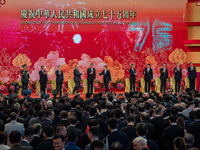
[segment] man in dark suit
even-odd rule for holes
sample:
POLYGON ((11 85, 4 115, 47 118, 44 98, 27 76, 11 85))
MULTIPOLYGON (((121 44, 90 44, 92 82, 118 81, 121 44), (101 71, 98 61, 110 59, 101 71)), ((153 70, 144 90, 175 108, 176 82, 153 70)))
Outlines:
POLYGON ((163 133, 164 127, 164 120, 162 116, 163 116, 163 111, 161 107, 157 107, 155 113, 156 111, 156 116, 155 118, 151 120, 151 122, 154 126, 154 140, 156 141, 159 148, 159 149, 163 149, 163 146, 162 139, 158 137, 161 137, 163 133))
POLYGON ((175 67, 173 72, 175 75, 174 77, 175 81, 175 91, 177 94, 180 90, 180 85, 182 78, 182 69, 180 67, 179 63, 175 64, 177 65, 176 69, 175 67))
POLYGON ((161 93, 165 93, 166 91, 166 84, 168 77, 168 68, 167 70, 166 65, 167 64, 163 63, 163 66, 160 70, 160 75, 161 83, 161 87, 160 91, 161 93))
POLYGON ((141 113, 140 117, 141 123, 143 123, 147 125, 148 132, 146 136, 148 137, 146 138, 153 139, 154 135, 154 128, 153 124, 152 124, 148 122, 149 118, 149 114, 145 112, 141 113))
POLYGON ((129 69, 130 77, 130 91, 135 91, 135 83, 136 77, 135 64, 132 64, 131 67, 130 71, 129 69))
POLYGON ((135 121, 135 117, 133 116, 129 116, 128 118, 127 116, 127 120, 126 118, 128 126, 123 127, 122 129, 121 127, 121 132, 125 133, 128 137, 128 143, 133 141, 133 139, 135 139, 137 137, 136 132, 136 127, 134 125, 135 121))
POLYGON ((53 150, 54 149, 53 146, 53 141, 54 131, 53 127, 49 126, 45 127, 43 130, 43 134, 45 141, 39 143, 37 147, 37 150, 53 150))
POLYGON ((22 86, 22 90, 26 89, 27 90, 28 89, 29 77, 29 71, 27 69, 27 65, 25 64, 21 67, 23 67, 23 70, 20 71, 22 86))
POLYGON ((74 132, 75 132, 78 138, 78 141, 75 143, 78 144, 80 140, 81 130, 75 127, 75 126, 77 123, 77 118, 75 116, 71 116, 69 120, 70 124, 67 128, 66 131, 67 129, 67 134, 68 134, 73 131, 74 132))
POLYGON ((76 65, 74 71, 74 78, 75 86, 73 92, 73 96, 76 90, 78 94, 79 92, 81 77, 82 73, 79 72, 79 65, 76 65))
POLYGON ((111 147, 112 143, 116 142, 120 142, 123 146, 123 149, 126 150, 128 145, 128 138, 126 134, 117 130, 117 120, 113 118, 112 118, 108 120, 108 129, 109 129, 111 133, 107 136, 104 139, 104 143, 108 142, 109 149, 111 147))
POLYGON ((195 119, 196 121, 190 124, 189 123, 188 129, 188 133, 191 133, 194 137, 194 145, 192 146, 196 147, 200 147, 200 110, 195 110, 194 115, 195 115, 195 119))
POLYGON ((47 72, 43 69, 45 69, 44 66, 41 66, 41 70, 39 71, 40 81, 39 79, 40 85, 40 91, 44 91, 42 92, 46 93, 46 84, 48 79, 47 78, 47 72))
POLYGON ((149 92, 148 93, 150 92, 151 81, 153 78, 153 71, 150 67, 150 64, 147 64, 147 68, 145 68, 143 72, 144 76, 145 84, 145 92, 149 92))
POLYGON ((11 150, 33 150, 31 148, 20 145, 21 137, 21 136, 20 132, 16 131, 12 131, 9 135, 9 140, 12 146, 10 149, 11 150))
POLYGON ((93 94, 93 82, 96 77, 96 72, 94 68, 93 69, 94 64, 92 62, 90 65, 90 68, 87 69, 87 89, 88 87, 87 93, 89 93, 93 94))
POLYGON ((31 148, 33 150, 33 148, 30 144, 30 142, 33 140, 33 136, 34 132, 33 128, 26 128, 24 132, 24 138, 20 143, 20 145, 31 148))
POLYGON ((188 72, 189 72, 188 76, 190 84, 190 88, 191 90, 195 90, 195 83, 197 76, 196 72, 196 68, 194 67, 192 62, 190 62, 190 67, 187 68, 188 72))
POLYGON ((35 150, 37 149, 38 144, 44 141, 43 138, 40 137, 42 132, 42 128, 41 124, 37 123, 32 126, 32 127, 34 131, 33 139, 30 144, 33 148, 35 150))
POLYGON ((140 137, 140 136, 146 139, 147 141, 147 146, 148 146, 150 150, 158 150, 158 148, 156 142, 151 140, 146 137, 146 136, 148 132, 147 125, 143 123, 139 123, 136 127, 136 132, 138 137, 140 137))
POLYGON ((175 115, 170 115, 169 120, 169 121, 171 125, 169 127, 165 128, 163 133, 162 137, 165 143, 165 150, 174 150, 174 146, 173 142, 176 137, 183 137, 184 135, 184 128, 180 126, 178 126, 176 122, 177 122, 177 116, 175 115))
POLYGON ((50 126, 54 127, 53 121, 55 116, 54 115, 54 111, 52 110, 47 110, 46 114, 46 118, 43 122, 42 125, 43 130, 46 126, 50 126))
POLYGON ((107 70, 107 66, 105 64, 104 66, 104 70, 99 74, 100 76, 103 75, 103 79, 105 86, 106 90, 105 88, 105 92, 106 94, 109 90, 108 87, 110 80, 111 82, 111 77, 110 72, 111 71, 107 70))
POLYGON ((63 75, 63 71, 61 69, 61 65, 58 65, 58 71, 57 69, 55 73, 56 75, 56 88, 59 92, 61 97, 62 93, 62 86, 64 78, 63 75))

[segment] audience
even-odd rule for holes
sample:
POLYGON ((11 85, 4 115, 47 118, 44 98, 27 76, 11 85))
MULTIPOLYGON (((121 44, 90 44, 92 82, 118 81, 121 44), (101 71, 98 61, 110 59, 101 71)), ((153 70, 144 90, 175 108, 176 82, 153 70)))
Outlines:
POLYGON ((107 93, 87 94, 84 100, 79 93, 72 98, 67 94, 59 98, 57 90, 52 90, 53 98, 47 94, 41 93, 41 97, 37 98, 32 98, 29 89, 28 93, 23 91, 23 98, 18 97, 16 93, 12 94, 12 91, 0 101, 0 132, 0 146, 0 150, 65 150, 124 150, 195 150, 200 148, 200 109, 199 92, 188 89, 186 91, 176 94, 169 92, 162 94, 152 91, 147 95, 137 91, 130 91, 130 93, 118 94, 113 92, 107 93))

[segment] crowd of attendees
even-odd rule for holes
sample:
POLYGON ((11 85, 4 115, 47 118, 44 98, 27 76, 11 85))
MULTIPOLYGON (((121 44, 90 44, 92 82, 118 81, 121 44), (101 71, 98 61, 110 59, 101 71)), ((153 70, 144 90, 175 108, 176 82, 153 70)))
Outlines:
POLYGON ((47 94, 41 93, 38 98, 31 98, 31 91, 23 90, 23 98, 18 97, 16 93, 12 94, 11 90, 8 95, 4 96, 0 95, 0 150, 82 150, 169 150, 199 150, 200 146, 200 93, 197 91, 186 90, 176 94, 170 91, 164 94, 156 93, 154 90, 147 94, 135 91, 128 93, 116 93, 112 92, 104 93, 92 94, 87 93, 84 100, 80 94, 75 95, 72 100, 67 93, 61 97, 57 97, 59 91, 55 90, 52 91, 53 97, 51 97, 47 94))

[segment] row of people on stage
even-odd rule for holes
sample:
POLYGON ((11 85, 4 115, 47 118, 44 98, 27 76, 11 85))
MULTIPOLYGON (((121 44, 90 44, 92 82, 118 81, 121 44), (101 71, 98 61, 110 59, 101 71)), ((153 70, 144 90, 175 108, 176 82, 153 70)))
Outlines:
MULTIPOLYGON (((96 71, 92 62, 87 70, 87 88, 88 93, 93 93, 93 84, 94 80, 96 77, 96 71)), ((153 70, 150 65, 151 64, 147 64, 147 66, 143 71, 145 83, 145 92, 150 92, 150 89, 151 81, 153 78, 153 70)), ((160 73, 161 87, 160 89, 161 93, 165 93, 166 89, 166 84, 168 77, 168 70, 165 63, 164 62, 162 68, 160 68, 160 73)), ((175 93, 179 92, 182 78, 182 70, 180 67, 179 63, 177 63, 176 66, 173 71, 175 80, 175 93)), ((189 73, 188 76, 190 85, 190 89, 195 90, 195 79, 197 78, 196 69, 193 65, 192 61, 187 69, 189 73)), ((60 65, 58 65, 58 69, 55 71, 56 77, 56 88, 59 92, 61 96, 62 93, 62 86, 64 78, 63 73, 63 72, 60 65)), ((84 74, 79 71, 79 65, 76 65, 73 74, 74 72, 74 78, 75 86, 73 90, 73 94, 76 93, 74 92, 79 93, 80 84, 81 80, 81 75, 83 75, 84 74)), ((41 70, 39 71, 40 81, 39 79, 40 85, 40 90, 44 92, 45 94, 46 89, 46 85, 48 80, 47 77, 47 73, 44 66, 41 66, 41 70)), ((29 73, 27 69, 27 65, 26 64, 22 66, 24 70, 21 70, 20 74, 22 78, 21 80, 22 84, 22 89, 26 89, 28 88, 29 78, 29 73)), ((104 70, 100 73, 99 74, 100 76, 103 75, 103 79, 105 86, 105 92, 109 91, 108 87, 109 83, 111 80, 111 75, 109 70, 108 70, 106 65, 104 65, 104 70)), ((130 77, 130 90, 135 91, 135 85, 136 77, 137 73, 135 68, 135 64, 132 64, 130 70, 129 69, 130 77)))

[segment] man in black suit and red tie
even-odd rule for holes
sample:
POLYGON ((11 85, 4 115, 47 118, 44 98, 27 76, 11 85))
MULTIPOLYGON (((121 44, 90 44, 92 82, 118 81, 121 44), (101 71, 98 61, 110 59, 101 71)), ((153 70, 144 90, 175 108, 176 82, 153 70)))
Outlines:
POLYGON ((40 84, 40 91, 44 91, 42 92, 46 93, 46 89, 47 77, 47 72, 43 69, 45 69, 44 66, 41 66, 41 70, 39 71, 40 81, 39 80, 40 84))
POLYGON ((130 91, 135 91, 135 83, 136 77, 135 64, 132 64, 131 67, 130 71, 129 69, 130 77, 130 91))
POLYGON ((61 69, 61 65, 58 65, 58 71, 57 69, 55 73, 56 75, 56 88, 59 92, 61 97, 62 93, 62 86, 64 78, 63 75, 63 71, 61 69))
POLYGON ((168 77, 168 71, 166 67, 166 65, 167 64, 163 63, 163 66, 160 70, 160 75, 161 83, 161 87, 160 91, 161 93, 165 93, 166 89, 166 84, 168 77))
POLYGON ((145 84, 145 92, 149 92, 148 93, 150 92, 151 81, 153 78, 153 71, 150 67, 150 64, 147 64, 147 68, 145 68, 143 72, 144 76, 145 84))
POLYGON ((178 67, 174 68, 173 74, 174 72, 175 76, 174 75, 175 82, 175 91, 177 94, 180 90, 180 85, 182 78, 182 69, 180 68, 180 64, 178 63, 175 65, 178 67))
POLYGON ((76 65, 74 71, 74 78, 75 86, 73 92, 73 96, 76 90, 78 94, 79 92, 81 77, 82 73, 79 72, 79 65, 76 65))
POLYGON ((93 69, 94 64, 92 62, 90 65, 90 68, 87 69, 87 85, 88 89, 87 93, 89 93, 93 94, 93 82, 96 77, 96 72, 94 68, 93 69))
POLYGON ((190 84, 190 88, 191 90, 195 90, 195 81, 197 77, 196 70, 196 68, 194 67, 192 62, 190 62, 190 67, 187 68, 187 69, 189 73, 188 77, 189 79, 190 84))
POLYGON ((105 64, 104 66, 104 70, 99 74, 100 76, 103 75, 103 79, 105 86, 105 92, 106 94, 109 90, 108 87, 110 80, 111 82, 111 77, 110 72, 111 71, 107 70, 107 66, 105 64))

